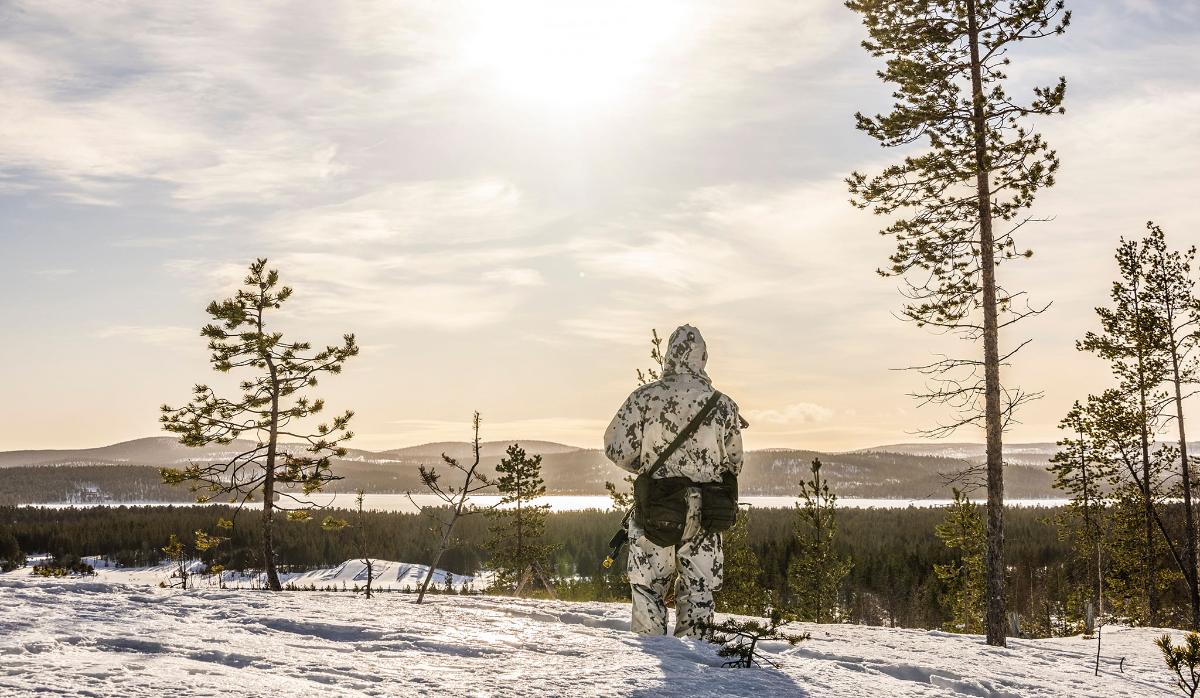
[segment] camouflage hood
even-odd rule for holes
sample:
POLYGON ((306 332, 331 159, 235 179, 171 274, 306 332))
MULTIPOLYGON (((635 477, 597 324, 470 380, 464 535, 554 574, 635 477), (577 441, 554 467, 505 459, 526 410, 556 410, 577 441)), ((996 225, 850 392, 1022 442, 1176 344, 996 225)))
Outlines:
POLYGON ((663 377, 686 374, 701 378, 706 382, 711 382, 705 370, 708 355, 705 341, 699 330, 693 326, 686 324, 679 327, 674 331, 669 339, 666 351, 663 358, 663 377))
MULTIPOLYGON (((631 393, 614 417, 605 433, 605 453, 617 466, 631 472, 640 472, 642 467, 649 467, 702 408, 715 391, 705 369, 708 356, 705 342, 698 329, 684 324, 672 333, 663 354, 662 378, 642 386, 631 393)), ((736 402, 724 394, 717 404, 713 415, 677 450, 668 456, 663 467, 654 477, 684 476, 698 482, 720 481, 724 472, 739 473, 743 462, 741 431, 743 425, 736 402)))

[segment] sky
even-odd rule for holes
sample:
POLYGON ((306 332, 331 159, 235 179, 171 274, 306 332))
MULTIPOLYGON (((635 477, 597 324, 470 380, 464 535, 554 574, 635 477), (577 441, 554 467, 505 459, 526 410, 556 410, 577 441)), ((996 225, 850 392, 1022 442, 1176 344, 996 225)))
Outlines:
MULTIPOLYGON (((471 413, 480 410, 485 440, 548 439, 591 448, 649 360, 648 333, 690 323, 702 329, 710 349, 709 373, 751 421, 746 446, 843 450, 909 440, 947 415, 907 398, 921 377, 897 369, 961 347, 895 319, 901 304, 897 280, 877 276, 893 244, 876 233, 886 221, 850 207, 844 179, 852 170, 875 171, 899 157, 854 129, 853 113, 887 109, 890 89, 874 75, 881 65, 861 48, 864 27, 840 2, 565 1, 86 3, 0 2, 0 279, 0 449, 94 446, 158 433, 158 406, 185 402, 193 383, 214 381, 200 333, 208 301, 229 296, 253 259, 264 256, 296 292, 278 318, 279 329, 320 346, 354 331, 363 351, 315 390, 334 410, 354 409, 355 446, 374 450, 469 436, 471 413)), ((1004 347, 1032 338, 1005 379, 1046 396, 1022 411, 1009 441, 1052 440, 1070 402, 1107 387, 1111 380, 1102 362, 1074 350, 1114 278, 1113 247, 1153 218, 1176 246, 1200 243, 1200 80, 1193 69, 1200 40, 1200 5, 1170 0, 1077 0, 1067 35, 1020 46, 1009 72, 1014 95, 1068 77, 1067 114, 1035 123, 1062 158, 1059 182, 1039 196, 1033 214, 1053 220, 1024 229, 1017 242, 1036 254, 1000 270, 1001 282, 1053 307, 1002 338, 1004 347)), ((964 429, 953 439, 980 442, 982 434, 964 429)))

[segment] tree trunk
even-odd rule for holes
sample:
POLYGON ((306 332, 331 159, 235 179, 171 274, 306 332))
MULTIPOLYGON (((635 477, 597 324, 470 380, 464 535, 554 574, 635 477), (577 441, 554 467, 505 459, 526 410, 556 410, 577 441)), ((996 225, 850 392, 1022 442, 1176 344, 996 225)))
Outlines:
POLYGON ((443 544, 436 555, 431 563, 419 592, 417 603, 421 604, 426 594, 431 582, 435 570, 445 550, 445 545, 443 544))
POLYGON ((448 546, 451 531, 458 517, 456 512, 452 517, 451 521, 443 535, 438 551, 430 565, 418 595, 417 604, 422 603, 431 582, 434 573, 440 560, 448 546))
POLYGON ((1200 586, 1198 582, 1196 528, 1192 497, 1192 480, 1188 455, 1184 417, 1179 347, 1176 342, 1173 311, 1170 305, 1170 294, 1165 294, 1167 298, 1167 316, 1172 367, 1172 377, 1181 462, 1185 519, 1187 566, 1190 574, 1184 573, 1188 584, 1191 609, 1191 630, 1200 630, 1200 586))
POLYGON ((1157 569, 1154 553, 1154 523, 1153 518, 1156 514, 1150 486, 1151 480, 1149 448, 1149 438, 1145 422, 1145 400, 1143 395, 1142 402, 1143 406, 1141 432, 1141 444, 1144 487, 1143 498, 1145 521, 1145 538, 1144 563, 1146 567, 1146 591, 1149 615, 1149 622, 1151 626, 1157 627, 1158 614, 1157 569))
POLYGON ((987 492, 986 567, 986 600, 985 629, 988 645, 1005 646, 1005 604, 1003 555, 1004 539, 1002 428, 998 339, 998 319, 989 171, 990 166, 987 154, 986 125, 979 45, 976 0, 967 0, 968 24, 970 47, 977 199, 979 220, 984 352, 987 492))
POLYGON ((266 468, 263 489, 263 528, 264 558, 267 586, 271 591, 281 591, 282 587, 278 574, 273 547, 273 524, 275 469, 277 454, 279 411, 279 389, 276 368, 269 354, 266 358, 270 373, 272 386, 271 419, 266 468))

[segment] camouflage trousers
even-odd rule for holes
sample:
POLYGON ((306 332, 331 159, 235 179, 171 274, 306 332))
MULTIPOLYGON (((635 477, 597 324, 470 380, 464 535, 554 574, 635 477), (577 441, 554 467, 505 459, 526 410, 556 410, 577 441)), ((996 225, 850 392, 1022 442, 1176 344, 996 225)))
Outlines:
POLYGON ((700 626, 711 622, 714 614, 714 592, 719 591, 723 578, 723 550, 721 533, 703 533, 700 522, 700 491, 692 487, 688 492, 688 514, 682 541, 674 547, 661 547, 648 540, 633 520, 629 522, 630 544, 628 572, 632 593, 632 632, 647 634, 667 634, 668 612, 665 599, 670 584, 674 581, 676 614, 675 637, 700 637, 700 626))

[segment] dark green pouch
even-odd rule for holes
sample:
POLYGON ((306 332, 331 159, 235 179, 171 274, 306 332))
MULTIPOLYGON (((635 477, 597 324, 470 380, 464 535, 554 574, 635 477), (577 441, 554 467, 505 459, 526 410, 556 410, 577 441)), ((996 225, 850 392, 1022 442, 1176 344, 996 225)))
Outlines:
POLYGON ((693 483, 687 478, 682 477, 654 478, 642 474, 637 477, 634 484, 636 521, 643 531, 646 538, 656 545, 663 547, 673 547, 681 542, 687 518, 687 489, 693 483))
POLYGON ((701 487, 702 500, 701 513, 702 528, 709 533, 719 533, 727 530, 733 526, 736 520, 738 508, 738 485, 736 475, 727 472, 723 474, 721 482, 704 483, 701 487))

